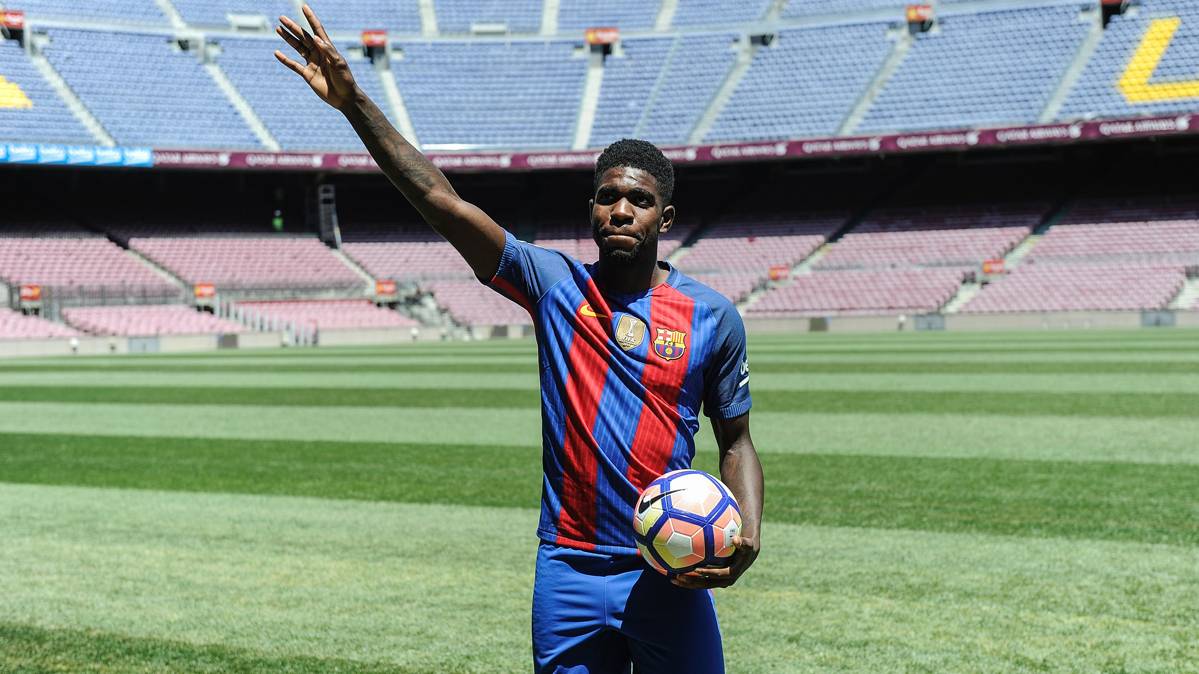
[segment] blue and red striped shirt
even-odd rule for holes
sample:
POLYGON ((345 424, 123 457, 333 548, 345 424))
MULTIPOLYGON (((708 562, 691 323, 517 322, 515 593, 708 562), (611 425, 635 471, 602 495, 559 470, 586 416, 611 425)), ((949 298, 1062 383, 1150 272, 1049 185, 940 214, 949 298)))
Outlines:
POLYGON ((542 540, 568 547, 618 554, 636 554, 632 530, 633 506, 642 489, 661 473, 691 467, 701 404, 708 417, 731 418, 748 413, 751 404, 744 324, 730 300, 670 266, 666 282, 638 294, 624 295, 600 292, 592 275, 594 269, 562 253, 527 244, 508 234, 498 270, 489 285, 530 312, 537 333, 542 397, 543 495, 538 534, 542 540))

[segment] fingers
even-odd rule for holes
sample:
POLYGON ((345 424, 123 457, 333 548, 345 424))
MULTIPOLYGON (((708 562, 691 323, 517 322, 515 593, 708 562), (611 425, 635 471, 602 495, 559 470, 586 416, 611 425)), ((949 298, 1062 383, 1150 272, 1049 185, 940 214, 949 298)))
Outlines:
POLYGON ((281 26, 277 26, 276 29, 277 34, 289 44, 299 54, 306 57, 307 50, 299 39, 286 29, 281 26))
POLYGON ((305 16, 314 33, 328 44, 332 43, 324 29, 322 24, 309 5, 305 4, 302 9, 305 16))
POLYGON ((291 35, 302 47, 297 47, 301 54, 305 55, 307 49, 311 49, 313 45, 312 36, 296 22, 285 16, 280 16, 280 23, 289 31, 291 35))
POLYGON ((278 61, 279 60, 282 64, 306 79, 308 79, 305 69, 305 67, 285 55, 281 51, 277 50, 273 53, 278 61))

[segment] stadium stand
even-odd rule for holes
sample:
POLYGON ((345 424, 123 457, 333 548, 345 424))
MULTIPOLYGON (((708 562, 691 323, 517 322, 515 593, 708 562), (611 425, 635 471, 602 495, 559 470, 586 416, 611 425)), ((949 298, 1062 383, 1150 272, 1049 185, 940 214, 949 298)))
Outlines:
POLYGON ((886 36, 888 25, 884 23, 866 23, 780 31, 771 46, 758 48, 749 69, 706 137, 706 141, 755 140, 834 135, 879 69, 893 46, 886 36))
POLYGON ((737 2, 728 2, 724 0, 684 0, 679 3, 673 20, 674 26, 713 26, 726 27, 731 24, 750 22, 762 19, 771 4, 771 0, 741 0, 737 2))
POLYGON ((790 283, 771 289, 755 303, 748 307, 748 316, 767 318, 802 316, 849 315, 892 312, 919 313, 935 311, 955 296, 967 272, 963 269, 937 268, 933 269, 916 269, 818 272, 794 277, 790 283))
POLYGON ((383 29, 394 32, 416 34, 421 31, 421 20, 418 0, 337 0, 323 3, 317 8, 323 24, 328 31, 357 31, 377 29, 383 29))
POLYGON ((662 3, 655 0, 560 0, 559 28, 564 31, 577 30, 600 26, 611 26, 626 30, 647 30, 653 27, 662 3))
POLYGON ((276 237, 199 238, 137 237, 130 240, 130 247, 149 258, 188 283, 212 283, 220 290, 287 290, 320 289, 352 290, 363 286, 363 280, 316 238, 280 236, 276 237))
POLYGON ((1154 265, 1085 265, 1025 264, 989 285, 962 308, 962 313, 1135 310, 1164 309, 1183 287, 1186 279, 1183 268, 1154 265))
POLYGON ((686 143, 692 130, 697 124, 724 81, 736 58, 733 45, 737 37, 731 34, 680 36, 675 49, 677 57, 670 59, 663 69, 657 84, 654 98, 646 112, 641 125, 635 132, 637 136, 664 145, 681 145, 686 143))
POLYGON ((229 14, 250 15, 259 15, 265 17, 268 22, 276 22, 279 16, 284 15, 296 18, 297 9, 295 4, 289 0, 171 0, 174 6, 186 23, 196 26, 217 26, 224 27, 229 25, 229 14))
POLYGON ((240 302, 236 304, 243 312, 248 311, 267 318, 306 327, 314 327, 319 330, 364 329, 391 328, 402 329, 420 325, 415 321, 393 310, 380 307, 367 300, 321 300, 315 301, 284 301, 240 302))
POLYGON ((178 335, 229 334, 247 332, 247 328, 243 325, 219 318, 210 313, 202 312, 185 305, 132 305, 128 306, 83 307, 63 309, 63 319, 70 325, 89 334, 107 336, 155 336, 178 335))
POLYGON ((67 326, 35 316, 25 315, 19 312, 0 307, 0 340, 49 339, 79 336, 79 332, 67 326))
POLYGON ((738 273, 705 274, 701 273, 687 274, 690 276, 728 298, 735 303, 744 300, 749 294, 762 285, 762 275, 756 272, 742 272, 738 273))
POLYGON ((841 16, 849 14, 887 10, 893 12, 897 18, 901 16, 907 3, 905 0, 789 0, 783 9, 782 18, 793 19, 819 15, 834 16, 841 16))
POLYGON ((1065 218, 1051 228, 1029 253, 1026 259, 1040 263, 1097 262, 1198 264, 1199 260, 1199 201, 1177 201, 1173 204, 1164 203, 1164 198, 1149 200, 1091 199, 1077 204, 1065 218))
POLYGON ((392 66, 421 145, 448 148, 565 148, 571 145, 583 88, 587 61, 574 55, 575 46, 572 42, 532 40, 505 42, 417 42, 404 45, 404 58, 392 66))
POLYGON ((343 244, 344 252, 375 278, 402 281, 413 281, 427 279, 472 277, 471 269, 452 246, 427 230, 423 232, 397 232, 387 241, 348 242, 343 244))
POLYGON ((677 50, 679 38, 654 37, 623 40, 620 54, 607 57, 604 67, 604 77, 588 147, 601 147, 623 137, 635 137, 642 124, 645 113, 655 94, 662 69, 668 57, 677 50))
POLYGON ((857 130, 864 133, 1036 123, 1090 27, 1079 18, 1079 7, 1071 5, 1056 7, 1038 7, 970 14, 947 14, 938 18, 939 31, 916 34, 915 42, 897 71, 889 78, 857 130))
POLYGON ((0 237, 0 280, 14 287, 23 284, 35 284, 61 298, 75 297, 83 295, 104 295, 116 299, 124 296, 137 297, 178 297, 182 291, 137 261, 116 245, 101 237, 0 237))
POLYGON ((544 1, 540 0, 437 0, 435 7, 439 32, 446 34, 469 33, 474 24, 505 24, 510 33, 535 33, 540 31, 544 1))
POLYGON ((166 24, 168 20, 153 0, 87 0, 82 2, 78 0, 10 0, 2 4, 6 8, 23 10, 30 19, 40 19, 79 20, 152 24, 166 24))
POLYGON ((96 140, 75 118, 62 101, 36 70, 18 43, 0 40, 0 139, 15 142, 27 142, 31 140, 68 144, 92 144, 96 140))
POLYGON ((483 326, 500 325, 517 325, 530 324, 531 320, 528 314, 523 308, 476 281, 432 281, 423 286, 433 294, 439 305, 445 309, 458 324, 465 325, 483 326))
MULTIPOLYGON (((272 54, 280 46, 275 39, 246 39, 221 37, 216 40, 220 50, 217 61, 228 77, 282 147, 295 150, 362 149, 361 141, 342 115, 321 101, 291 72, 279 66, 272 54)), ((339 47, 356 74, 356 81, 386 113, 389 108, 382 84, 370 61, 362 56, 360 47, 344 42, 339 47)))
POLYGON ((176 43, 162 35, 100 32, 52 28, 48 33, 52 39, 44 53, 55 68, 118 144, 130 146, 159 146, 168 145, 205 148, 262 148, 247 125, 215 83, 203 70, 196 52, 180 51, 176 43))
POLYGON ((1152 114, 1167 114, 1194 111, 1199 103, 1193 84, 1197 76, 1195 64, 1199 61, 1199 5, 1188 0, 1152 0, 1138 4, 1136 13, 1113 16, 1094 55, 1089 61, 1081 77, 1066 99, 1059 116, 1063 120, 1086 118, 1123 117, 1152 114), (1165 50, 1157 64, 1147 61, 1140 64, 1138 71, 1148 78, 1148 87, 1134 87, 1141 96, 1132 99, 1117 85, 1142 41, 1151 39, 1153 48, 1165 50), (1172 38, 1167 41, 1165 32, 1152 39, 1148 33, 1152 25, 1163 20, 1180 19, 1172 38))

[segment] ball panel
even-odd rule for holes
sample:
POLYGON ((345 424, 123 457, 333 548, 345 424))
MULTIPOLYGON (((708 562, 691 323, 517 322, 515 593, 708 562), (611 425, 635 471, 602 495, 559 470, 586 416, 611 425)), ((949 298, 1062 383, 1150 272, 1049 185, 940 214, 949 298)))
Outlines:
POLYGON ((724 485, 707 473, 695 470, 681 470, 668 473, 651 482, 639 497, 634 515, 634 531, 639 551, 651 569, 669 576, 689 571, 697 567, 725 565, 735 549, 731 540, 740 532, 741 520, 735 500, 724 485), (642 502, 653 501, 643 512, 638 511, 642 502))

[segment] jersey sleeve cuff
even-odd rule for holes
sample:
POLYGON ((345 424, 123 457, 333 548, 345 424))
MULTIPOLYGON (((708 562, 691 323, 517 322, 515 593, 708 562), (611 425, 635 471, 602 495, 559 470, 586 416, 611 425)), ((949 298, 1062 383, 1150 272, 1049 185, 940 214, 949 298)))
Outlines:
POLYGON ((505 231, 505 243, 497 269, 494 275, 489 280, 478 279, 484 284, 490 286, 494 286, 497 278, 499 278, 509 271, 516 253, 516 240, 512 233, 505 231))
POLYGON ((747 399, 743 401, 731 404, 706 414, 711 418, 729 419, 741 416, 749 412, 752 405, 752 401, 747 399))

